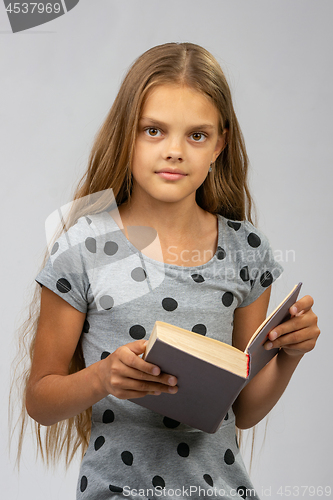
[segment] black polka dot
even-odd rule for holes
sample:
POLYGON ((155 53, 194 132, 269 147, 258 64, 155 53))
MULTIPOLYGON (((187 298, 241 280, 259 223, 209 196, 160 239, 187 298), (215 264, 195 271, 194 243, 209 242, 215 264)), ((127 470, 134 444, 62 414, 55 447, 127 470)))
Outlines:
POLYGON ((145 280, 147 276, 145 271, 143 268, 139 267, 132 270, 131 275, 131 276, 134 281, 141 282, 145 280))
POLYGON ((144 327, 140 325, 134 325, 129 329, 129 333, 132 338, 136 340, 139 340, 144 338, 146 334, 146 331, 144 327))
POLYGON ((226 257, 226 253, 224 249, 221 247, 219 246, 217 247, 216 256, 218 260, 222 260, 226 257))
POLYGON ((80 485, 80 491, 83 492, 86 490, 88 484, 88 480, 86 476, 84 474, 81 478, 80 485))
POLYGON ((92 222, 92 221, 89 217, 85 217, 87 222, 88 222, 89 226, 92 222))
POLYGON ((227 465, 232 465, 234 463, 235 459, 234 455, 231 449, 227 449, 224 455, 224 460, 227 465))
POLYGON ((110 296, 109 295, 105 295, 101 297, 99 301, 100 306, 105 310, 109 310, 113 307, 114 303, 114 299, 110 296))
POLYGON ((57 282, 56 285, 57 289, 62 293, 68 293, 71 289, 72 288, 70 283, 69 282, 69 281, 64 278, 60 278, 57 282))
POLYGON ((121 487, 116 486, 112 485, 109 485, 109 490, 112 492, 118 493, 122 493, 123 492, 123 488, 121 487))
POLYGON ((162 307, 167 311, 174 311, 178 306, 178 305, 177 301, 172 298, 168 297, 162 300, 162 307))
POLYGON ((164 417, 163 420, 163 424, 168 428, 173 428, 171 429, 178 427, 180 424, 181 423, 168 417, 164 417))
POLYGON ((161 487, 163 488, 165 487, 165 483, 164 479, 160 476, 154 476, 152 480, 152 483, 155 488, 157 487, 161 487))
POLYGON ((111 410, 109 409, 104 411, 102 419, 103 423, 108 424, 108 423, 112 423, 114 420, 114 412, 111 410))
POLYGON ((109 356, 110 354, 110 352, 106 351, 104 351, 101 355, 101 360, 102 360, 109 356))
POLYGON ((91 237, 87 237, 85 241, 85 245, 88 251, 92 253, 96 253, 96 249, 97 245, 96 239, 91 237))
POLYGON ((128 451, 125 451, 121 453, 121 456, 122 460, 126 465, 131 466, 133 462, 133 457, 132 453, 128 451))
POLYGON ((250 280, 251 290, 253 289, 254 285, 256 280, 254 279, 255 280, 250 280))
POLYGON ((177 451, 180 456, 184 457, 188 457, 190 452, 189 446, 185 443, 180 443, 177 448, 177 451))
POLYGON ((229 418, 229 414, 227 413, 224 418, 224 419, 226 422, 229 418))
POLYGON ((266 271, 261 275, 260 279, 260 283, 262 287, 266 287, 270 286, 273 281, 273 277, 271 273, 269 271, 266 271))
POLYGON ((240 486, 237 488, 237 492, 240 497, 244 499, 248 498, 247 497, 246 493, 247 489, 245 486, 240 486))
POLYGON ((201 283, 205 281, 205 280, 202 275, 198 274, 192 274, 191 276, 193 280, 197 283, 201 283))
POLYGON ((118 245, 116 242, 112 241, 107 241, 104 246, 104 253, 107 255, 111 256, 116 254, 118 250, 118 245))
POLYGON ((198 334, 202 335, 206 335, 207 331, 207 329, 205 325, 203 324, 197 324, 193 326, 192 331, 198 334))
POLYGON ((230 307, 234 299, 234 297, 232 293, 230 292, 225 292, 222 297, 222 302, 225 307, 230 307))
POLYGON ((229 227, 233 228, 236 231, 238 231, 241 226, 241 223, 240 222, 230 221, 230 219, 227 223, 229 227))
POLYGON ((250 233, 247 238, 248 243, 251 247, 255 248, 259 247, 261 243, 261 239, 260 238, 257 234, 253 233, 250 233))
POLYGON ((203 477, 205 481, 209 486, 213 486, 214 482, 213 484, 213 480, 212 477, 208 474, 204 474, 203 477))
POLYGON ((59 247, 59 243, 57 242, 55 242, 53 246, 51 251, 51 255, 53 255, 58 251, 59 247))
POLYGON ((90 328, 90 326, 89 322, 85 319, 83 327, 83 331, 84 333, 88 333, 90 328))
POLYGON ((99 436, 95 441, 94 446, 95 450, 97 451, 103 446, 105 442, 105 438, 103 436, 99 436))
POLYGON ((249 281, 249 271, 248 266, 244 266, 240 271, 240 276, 241 278, 244 282, 249 281))

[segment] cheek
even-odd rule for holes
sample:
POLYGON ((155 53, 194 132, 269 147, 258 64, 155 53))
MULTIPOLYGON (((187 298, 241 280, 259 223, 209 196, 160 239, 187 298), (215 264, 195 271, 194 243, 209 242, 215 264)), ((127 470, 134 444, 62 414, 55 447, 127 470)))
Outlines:
POLYGON ((146 162, 149 157, 150 157, 148 149, 145 144, 138 141, 135 146, 133 154, 132 165, 141 165, 146 162))

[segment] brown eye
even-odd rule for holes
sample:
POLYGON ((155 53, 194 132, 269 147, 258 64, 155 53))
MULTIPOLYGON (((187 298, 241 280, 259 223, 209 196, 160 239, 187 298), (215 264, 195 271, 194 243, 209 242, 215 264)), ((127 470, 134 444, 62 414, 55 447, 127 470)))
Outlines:
POLYGON ((158 135, 160 131, 156 128, 151 127, 147 129, 146 128, 146 132, 149 136, 154 137, 158 136, 158 135))
POLYGON ((194 141, 197 142, 201 142, 205 139, 205 135, 202 133, 193 133, 191 136, 194 141))

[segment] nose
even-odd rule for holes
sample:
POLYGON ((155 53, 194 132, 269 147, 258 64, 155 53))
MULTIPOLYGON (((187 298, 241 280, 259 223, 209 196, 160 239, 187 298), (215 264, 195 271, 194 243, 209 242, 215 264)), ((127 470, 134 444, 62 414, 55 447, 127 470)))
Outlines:
POLYGON ((170 137, 169 141, 166 142, 166 147, 164 153, 164 158, 170 162, 182 162, 184 159, 184 153, 181 139, 176 137, 170 137))

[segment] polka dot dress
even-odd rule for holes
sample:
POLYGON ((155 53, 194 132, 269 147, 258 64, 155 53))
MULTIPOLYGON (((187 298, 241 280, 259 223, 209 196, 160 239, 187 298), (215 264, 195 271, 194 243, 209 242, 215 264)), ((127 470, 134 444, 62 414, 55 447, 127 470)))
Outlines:
MULTIPOLYGON (((275 261, 267 238, 248 221, 230 221, 218 215, 218 245, 215 255, 206 264, 195 267, 183 267, 163 263, 146 256, 138 248, 143 249, 147 229, 146 247, 152 240, 151 228, 141 228, 141 244, 133 246, 107 212, 82 218, 54 244, 45 268, 36 277, 37 282, 49 288, 77 309, 86 314, 82 335, 82 347, 87 366, 105 358, 118 347, 135 340, 148 338, 156 320, 164 321, 209 337, 231 344, 234 310, 252 303, 282 272, 282 266, 275 261)), ((239 498, 258 499, 245 468, 235 437, 235 417, 231 408, 216 434, 208 434, 156 413, 126 400, 120 400, 110 395, 93 406, 91 437, 89 447, 82 461, 77 490, 77 500, 97 500, 123 498, 147 499, 164 498, 172 499, 209 497, 230 499, 239 498)))

